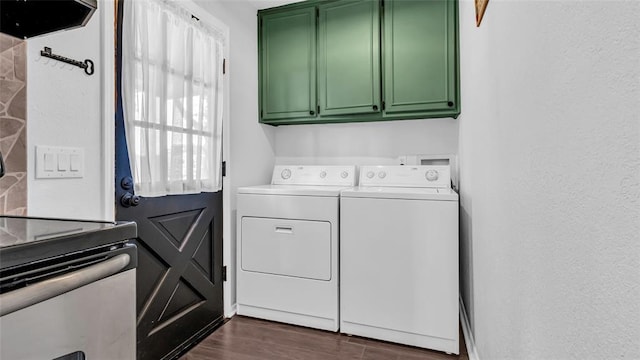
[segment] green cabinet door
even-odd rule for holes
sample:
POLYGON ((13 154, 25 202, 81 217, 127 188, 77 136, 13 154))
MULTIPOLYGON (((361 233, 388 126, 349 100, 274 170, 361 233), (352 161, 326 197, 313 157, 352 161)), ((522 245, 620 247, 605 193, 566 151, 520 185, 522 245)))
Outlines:
POLYGON ((311 118, 315 117, 316 109, 316 15, 315 6, 291 11, 265 14, 260 15, 259 55, 261 120, 268 123, 270 119, 311 118))
POLYGON ((455 116, 460 113, 457 80, 457 12, 455 0, 395 0, 384 2, 384 34, 383 38, 384 54, 384 87, 385 115, 415 114, 428 116, 432 113, 444 116, 448 115, 455 116))
POLYGON ((321 118, 325 116, 372 113, 381 112, 380 87, 380 33, 379 2, 368 0, 357 1, 351 0, 341 0, 319 6, 318 47, 318 98, 321 118))

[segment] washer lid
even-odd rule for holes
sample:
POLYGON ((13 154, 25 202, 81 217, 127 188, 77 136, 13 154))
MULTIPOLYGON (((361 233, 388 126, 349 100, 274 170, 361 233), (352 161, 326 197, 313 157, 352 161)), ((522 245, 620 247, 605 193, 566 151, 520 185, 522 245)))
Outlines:
POLYGON ((254 186, 238 188, 237 193, 240 194, 274 195, 306 196, 338 197, 341 191, 351 187, 339 186, 324 186, 302 185, 261 185, 259 186, 254 186))
POLYGON ((356 188, 343 190, 341 193, 341 197, 346 198, 367 198, 390 199, 424 200, 454 201, 458 201, 458 194, 450 188, 417 188, 395 187, 358 187, 356 188))

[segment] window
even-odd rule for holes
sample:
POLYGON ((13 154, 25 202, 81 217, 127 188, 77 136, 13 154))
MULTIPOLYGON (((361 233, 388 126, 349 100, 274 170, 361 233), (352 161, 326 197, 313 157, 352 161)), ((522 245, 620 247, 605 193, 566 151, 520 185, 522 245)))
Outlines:
POLYGON ((137 194, 145 196, 160 196, 170 194, 196 193, 203 191, 217 191, 221 189, 221 169, 223 90, 222 68, 224 40, 223 34, 202 24, 189 13, 170 2, 145 0, 124 2, 123 27, 123 62, 122 89, 125 126, 131 168, 137 194))

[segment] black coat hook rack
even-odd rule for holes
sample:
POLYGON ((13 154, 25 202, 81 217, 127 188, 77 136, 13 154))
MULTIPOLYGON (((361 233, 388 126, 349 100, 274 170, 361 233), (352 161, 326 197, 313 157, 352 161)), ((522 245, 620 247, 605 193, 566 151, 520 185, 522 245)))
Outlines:
POLYGON ((85 59, 84 62, 68 58, 63 56, 57 55, 52 53, 52 49, 48 47, 44 47, 44 50, 41 50, 40 54, 42 56, 77 66, 83 69, 87 75, 92 75, 94 72, 94 65, 93 61, 89 59, 85 59))

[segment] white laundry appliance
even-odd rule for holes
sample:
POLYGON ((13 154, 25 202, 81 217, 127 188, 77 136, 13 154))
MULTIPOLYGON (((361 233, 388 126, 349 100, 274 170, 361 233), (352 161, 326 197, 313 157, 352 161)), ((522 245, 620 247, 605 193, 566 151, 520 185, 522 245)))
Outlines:
POLYGON ((332 331, 337 331, 339 324, 338 258, 339 242, 339 191, 354 187, 356 179, 355 166, 275 166, 271 185, 238 188, 237 206, 237 314, 332 331))
POLYGON ((458 318, 458 194, 451 189, 449 166, 428 166, 365 166, 360 169, 359 187, 342 191, 340 217, 340 273, 341 289, 340 332, 459 354, 458 318))

